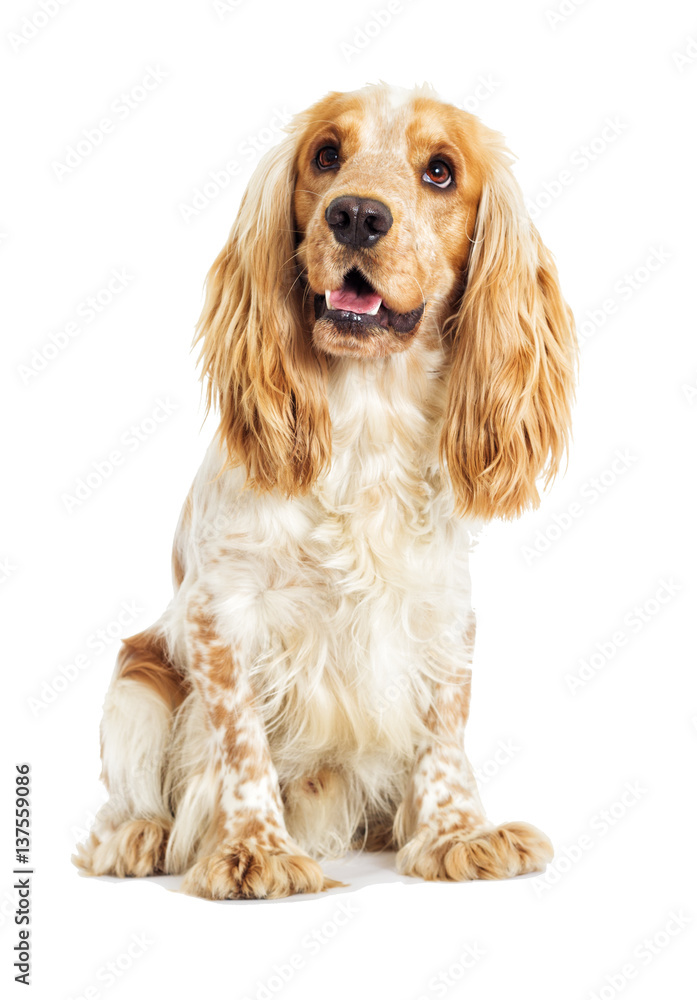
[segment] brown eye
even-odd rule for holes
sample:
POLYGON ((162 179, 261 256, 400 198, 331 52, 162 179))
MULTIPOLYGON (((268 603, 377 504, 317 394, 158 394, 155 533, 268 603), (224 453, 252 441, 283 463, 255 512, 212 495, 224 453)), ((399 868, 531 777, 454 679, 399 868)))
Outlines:
POLYGON ((435 159, 431 161, 421 180, 442 188, 448 187, 452 181, 452 173, 450 167, 442 160, 435 159))
POLYGON ((332 146, 325 146, 316 154, 315 161, 317 165, 320 169, 330 169, 333 167, 338 166, 339 158, 338 150, 332 146))

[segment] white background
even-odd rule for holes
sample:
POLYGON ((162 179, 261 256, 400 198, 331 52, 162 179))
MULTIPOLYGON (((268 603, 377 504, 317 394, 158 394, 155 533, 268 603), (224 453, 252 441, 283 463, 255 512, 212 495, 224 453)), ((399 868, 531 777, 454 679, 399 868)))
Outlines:
POLYGON ((389 24, 373 23, 387 3, 239 0, 221 14, 206 0, 72 0, 47 18, 37 2, 5 2, 1 14, 3 175, 0 254, 4 361, 0 375, 4 451, 0 605, 4 621, 2 830, 0 884, 1 981, 27 996, 12 980, 13 922, 11 796, 15 761, 33 766, 33 994, 34 998, 210 996, 229 998, 525 997, 536 1000, 692 998, 696 939, 694 762, 697 739, 697 696, 694 667, 694 426, 697 419, 697 347, 695 343, 695 94, 697 87, 697 17, 690 2, 612 0, 464 3, 453 0, 393 0, 389 24), (325 865, 328 873, 351 883, 349 890, 279 902, 214 904, 176 894, 177 880, 93 880, 79 877, 68 858, 100 803, 98 723, 120 633, 136 632, 158 617, 170 596, 169 554, 178 511, 215 426, 204 425, 191 342, 204 276, 226 235, 259 153, 278 137, 279 120, 333 89, 351 89, 379 79, 408 86, 425 80, 502 131, 519 159, 516 171, 545 241, 557 256, 563 287, 585 337, 569 469, 533 515, 489 528, 472 561, 478 628, 469 748, 492 819, 528 819, 550 834, 558 854, 546 876, 499 883, 429 884, 395 875, 391 855, 325 865), (71 171, 60 171, 69 149, 108 116, 113 128, 71 171), (78 505, 65 499, 114 450, 121 464, 78 505), (126 284, 90 322, 85 303, 107 285, 113 269, 125 271, 126 284), (127 115, 123 100, 153 69, 166 75, 127 115), (232 160, 239 166, 224 190, 199 191, 232 160), (176 407, 160 424, 151 420, 160 399, 176 407), (583 684, 570 682, 593 656, 583 684), (99 629, 114 635, 100 652, 99 629))

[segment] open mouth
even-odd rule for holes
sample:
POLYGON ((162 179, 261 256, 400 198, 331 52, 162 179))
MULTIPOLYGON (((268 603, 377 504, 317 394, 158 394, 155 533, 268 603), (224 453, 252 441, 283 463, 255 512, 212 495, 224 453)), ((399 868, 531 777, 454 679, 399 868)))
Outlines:
POLYGON ((391 328, 398 333, 407 333, 414 329, 424 312, 424 304, 407 313, 400 313, 387 307, 379 294, 357 268, 352 268, 345 276, 341 288, 336 290, 326 290, 324 294, 315 295, 315 318, 331 320, 339 329, 355 335, 391 328))

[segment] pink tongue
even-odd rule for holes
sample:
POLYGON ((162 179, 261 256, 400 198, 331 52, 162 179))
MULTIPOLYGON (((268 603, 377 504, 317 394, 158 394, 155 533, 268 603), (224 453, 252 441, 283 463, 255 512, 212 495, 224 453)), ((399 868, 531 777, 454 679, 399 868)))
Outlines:
POLYGON ((381 304, 381 298, 376 292, 360 294, 350 289, 341 289, 330 292, 329 301, 331 309, 351 311, 360 314, 372 312, 381 304))

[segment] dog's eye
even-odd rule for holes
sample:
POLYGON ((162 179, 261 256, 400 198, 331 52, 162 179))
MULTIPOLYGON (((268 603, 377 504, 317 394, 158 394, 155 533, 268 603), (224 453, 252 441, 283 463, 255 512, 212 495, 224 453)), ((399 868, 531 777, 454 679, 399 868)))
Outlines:
POLYGON ((333 168, 338 166, 339 160, 339 153, 335 146, 325 146, 316 154, 315 161, 318 167, 324 170, 333 168))
POLYGON ((422 180, 430 184, 443 188, 448 187, 452 181, 452 172, 448 164, 442 160, 434 159, 430 163, 426 171, 422 176, 422 180))

